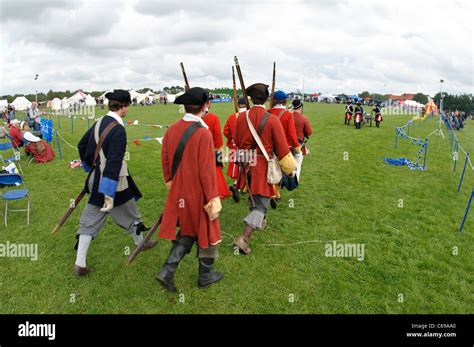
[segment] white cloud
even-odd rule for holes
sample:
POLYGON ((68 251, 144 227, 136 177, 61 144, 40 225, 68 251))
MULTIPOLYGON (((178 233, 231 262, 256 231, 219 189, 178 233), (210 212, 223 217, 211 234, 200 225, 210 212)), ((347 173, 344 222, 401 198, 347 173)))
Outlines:
POLYGON ((289 90, 301 89, 304 81, 306 91, 357 93, 363 90, 382 93, 422 92, 433 94, 438 91, 440 77, 446 81, 445 88, 451 92, 473 92, 474 58, 472 15, 474 6, 471 1, 401 1, 387 3, 373 0, 357 1, 239 1, 230 3, 225 1, 152 1, 148 0, 120 1, 40 1, 0 0, 0 17, 8 19, 1 21, 0 94, 83 88, 89 90, 115 88, 150 87, 158 89, 168 85, 182 84, 179 62, 184 62, 192 85, 208 87, 230 86, 233 57, 238 54, 247 86, 255 82, 270 83, 272 62, 277 61, 277 88, 289 90), (34 73, 40 73, 40 79, 33 81, 34 73))

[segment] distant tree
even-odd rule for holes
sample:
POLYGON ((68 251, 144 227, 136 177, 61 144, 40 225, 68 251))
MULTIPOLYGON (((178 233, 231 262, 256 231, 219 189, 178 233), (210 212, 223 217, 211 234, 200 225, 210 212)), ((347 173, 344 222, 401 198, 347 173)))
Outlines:
POLYGON ((413 98, 413 100, 417 102, 422 104, 426 104, 428 101, 428 96, 422 93, 417 93, 413 98))
POLYGON ((363 91, 365 92, 360 93, 358 96, 365 99, 366 98, 370 97, 371 96, 369 92, 367 91, 363 91))

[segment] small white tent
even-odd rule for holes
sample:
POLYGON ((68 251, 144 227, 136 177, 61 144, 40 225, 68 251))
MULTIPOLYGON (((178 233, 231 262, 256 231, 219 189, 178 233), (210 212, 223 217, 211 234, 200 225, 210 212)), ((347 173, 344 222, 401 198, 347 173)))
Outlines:
POLYGON ((69 98, 68 97, 68 101, 72 102, 73 103, 78 102, 80 100, 85 100, 87 96, 87 95, 80 90, 74 94, 74 95, 69 98))
POLYGON ((52 110, 55 110, 56 111, 61 109, 61 100, 58 98, 54 98, 51 102, 51 106, 52 110))
POLYGON ((12 103, 16 110, 18 110, 22 111, 28 109, 26 108, 30 108, 32 103, 27 99, 23 96, 22 96, 15 98, 15 99, 12 103))
POLYGON ((4 100, 0 100, 0 111, 2 111, 6 109, 7 109, 8 105, 8 101, 6 99, 4 100))
POLYGON ((324 101, 333 102, 335 100, 335 96, 331 94, 321 94, 318 98, 318 102, 324 101))
POLYGON ((90 95, 87 95, 85 101, 85 105, 88 106, 94 106, 96 105, 96 101, 95 98, 90 95))
POLYGON ((184 94, 184 92, 180 92, 176 94, 167 94, 167 100, 169 103, 173 103, 177 97, 183 94, 184 94))
POLYGON ((103 99, 104 101, 104 105, 108 105, 108 100, 105 96, 105 94, 108 94, 106 93, 111 92, 110 90, 105 92, 100 96, 99 95, 99 99, 103 99))
POLYGON ((65 96, 61 101, 61 109, 68 109, 70 105, 70 104, 67 98, 65 96))

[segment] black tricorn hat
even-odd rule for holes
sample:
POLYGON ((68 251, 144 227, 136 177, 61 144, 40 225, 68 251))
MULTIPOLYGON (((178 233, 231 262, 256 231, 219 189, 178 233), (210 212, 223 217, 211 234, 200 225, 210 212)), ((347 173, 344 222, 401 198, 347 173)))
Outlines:
POLYGON ((262 99, 266 99, 269 97, 269 93, 268 88, 269 86, 263 83, 256 83, 246 88, 246 92, 248 96, 255 98, 262 99))
POLYGON ((105 94, 105 96, 108 100, 112 100, 120 102, 126 104, 131 104, 131 96, 129 92, 125 90, 117 89, 112 92, 109 92, 105 94))
POLYGON ((202 105, 208 101, 209 101, 209 95, 207 91, 202 88, 198 87, 193 87, 175 99, 174 104, 191 105, 202 105))
POLYGON ((293 109, 295 109, 295 110, 300 108, 304 105, 303 104, 300 99, 295 99, 292 103, 293 109))
POLYGON ((246 103, 245 98, 241 97, 240 99, 239 97, 237 104, 240 105, 246 105, 246 103))

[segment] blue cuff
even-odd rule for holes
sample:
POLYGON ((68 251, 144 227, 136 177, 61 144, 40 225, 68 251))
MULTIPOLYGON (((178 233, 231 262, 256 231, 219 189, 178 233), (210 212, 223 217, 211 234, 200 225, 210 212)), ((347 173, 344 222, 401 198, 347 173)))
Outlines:
POLYGON ((106 177, 102 177, 102 179, 100 180, 98 192, 113 198, 115 197, 116 190, 119 182, 106 177))
POLYGON ((85 162, 82 162, 82 166, 84 171, 87 173, 89 173, 91 169, 85 162))

